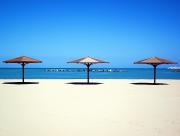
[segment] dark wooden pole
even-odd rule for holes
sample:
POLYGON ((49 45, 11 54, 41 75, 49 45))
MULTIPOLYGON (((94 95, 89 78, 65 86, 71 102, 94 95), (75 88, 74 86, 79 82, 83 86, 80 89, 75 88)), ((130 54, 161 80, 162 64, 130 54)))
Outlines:
POLYGON ((89 76, 90 68, 91 64, 89 63, 86 64, 87 68, 87 82, 89 85, 89 76))
POLYGON ((154 69, 154 84, 156 84, 156 69, 157 65, 153 65, 154 69))
POLYGON ((24 71, 25 63, 22 63, 22 81, 24 84, 24 71))

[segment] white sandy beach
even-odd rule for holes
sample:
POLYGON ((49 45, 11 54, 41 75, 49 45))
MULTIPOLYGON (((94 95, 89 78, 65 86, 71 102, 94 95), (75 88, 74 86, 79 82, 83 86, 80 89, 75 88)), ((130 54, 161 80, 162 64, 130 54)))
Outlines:
POLYGON ((130 83, 143 82, 152 82, 152 80, 98 80, 90 80, 103 83, 98 85, 80 85, 66 84, 71 82, 86 81, 84 80, 62 80, 56 79, 58 80, 25 80, 28 81, 39 81, 39 84, 16 85, 14 84, 2 84, 5 82, 13 82, 18 80, 0 80, 0 136, 180 136, 180 80, 156 80, 159 82, 166 83, 169 85, 135 85, 130 83))

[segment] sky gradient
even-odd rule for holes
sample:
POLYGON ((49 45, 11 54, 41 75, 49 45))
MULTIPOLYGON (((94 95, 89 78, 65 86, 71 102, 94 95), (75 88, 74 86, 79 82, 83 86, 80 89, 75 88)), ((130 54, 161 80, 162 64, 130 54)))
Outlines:
MULTIPOLYGON (((99 65, 96 67, 148 67, 144 65, 134 65, 132 62, 153 56, 157 56, 169 59, 180 63, 180 2, 177 0, 0 0, 0 61, 24 55, 42 60, 43 64, 32 64, 27 67, 83 67, 75 64, 68 64, 65 62, 85 56, 91 56, 111 62, 110 64, 99 65)), ((3 64, 1 61, 0 67, 19 67, 17 64, 3 64)))

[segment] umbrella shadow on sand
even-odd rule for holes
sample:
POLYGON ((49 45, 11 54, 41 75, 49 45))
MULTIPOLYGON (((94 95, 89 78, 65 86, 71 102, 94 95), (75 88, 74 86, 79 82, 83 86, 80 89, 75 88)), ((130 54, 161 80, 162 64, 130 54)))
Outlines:
POLYGON ((83 82, 69 82, 71 83, 66 83, 66 84, 79 85, 99 85, 104 83, 94 82, 89 82, 91 83, 83 82))
POLYGON ((24 85, 35 84, 39 84, 39 82, 5 82, 2 84, 6 84, 19 85, 24 85))
POLYGON ((138 85, 168 85, 170 84, 162 83, 154 83, 142 82, 137 82, 135 83, 131 83, 129 84, 138 85))

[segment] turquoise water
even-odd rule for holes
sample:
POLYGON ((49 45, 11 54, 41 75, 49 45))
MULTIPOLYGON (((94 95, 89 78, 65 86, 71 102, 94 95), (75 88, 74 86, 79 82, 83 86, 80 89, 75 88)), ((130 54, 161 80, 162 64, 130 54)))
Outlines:
MULTIPOLYGON (((53 72, 48 71, 53 69, 45 68, 29 68, 25 69, 25 78, 30 79, 85 79, 87 74, 86 73, 81 71, 86 69, 72 68, 73 69, 66 68, 62 68, 66 71, 75 71, 73 72, 57 72, 53 71, 53 72), (77 72, 77 70, 80 71, 82 72, 77 72)), ((153 69, 149 68, 118 68, 120 69, 111 68, 111 70, 121 70, 126 72, 91 72, 90 74, 90 78, 95 79, 153 79, 153 69)), ((21 69, 19 68, 1 68, 0 71, 0 79, 20 79, 21 77, 21 69)), ((174 72, 167 69, 157 69, 157 78, 162 79, 180 79, 180 72, 174 72)), ((94 70, 103 70, 101 69, 91 69, 94 70)))

